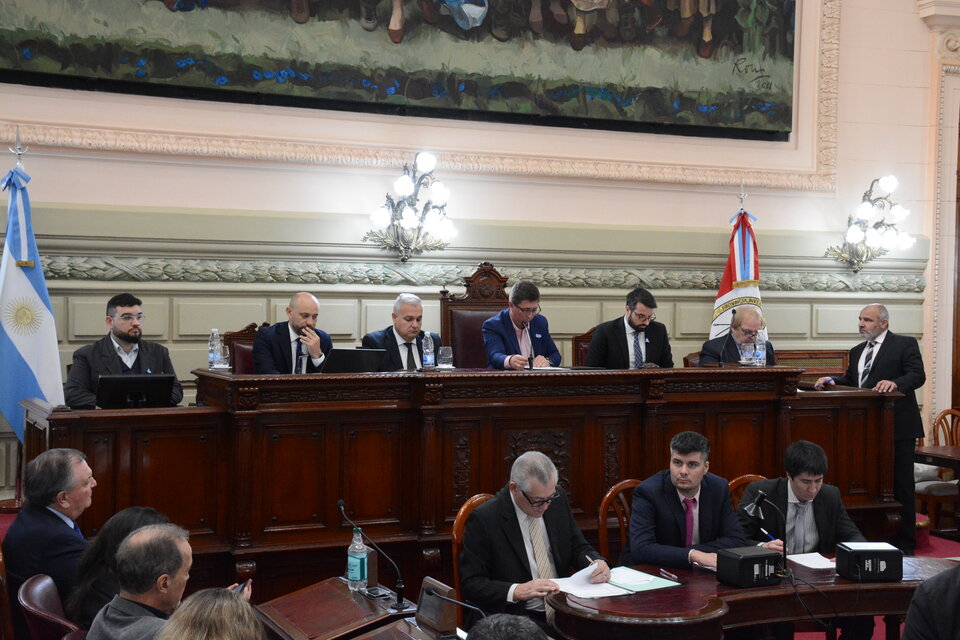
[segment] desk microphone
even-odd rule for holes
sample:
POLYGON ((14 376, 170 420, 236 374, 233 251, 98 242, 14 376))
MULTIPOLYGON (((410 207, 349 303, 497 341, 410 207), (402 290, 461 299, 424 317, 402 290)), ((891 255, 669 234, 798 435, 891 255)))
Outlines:
MULTIPOLYGON (((763 516, 761 508, 763 504, 767 504, 775 509, 782 519, 784 526, 784 532, 786 532, 786 518, 782 511, 772 502, 767 499, 767 495, 762 491, 758 491, 758 494, 752 503, 744 507, 744 511, 751 517, 758 520, 762 520, 763 516)), ((783 560, 783 571, 786 576, 787 573, 787 552, 786 541, 783 541, 782 562, 783 560)))
POLYGON ((427 596, 432 596, 444 601, 452 603, 479 613, 482 617, 486 618, 486 614, 479 608, 462 601, 458 600, 439 594, 432 588, 427 588, 422 592, 427 596))
POLYGON ((342 517, 356 529, 360 531, 363 538, 383 557, 390 563, 395 573, 397 578, 395 586, 396 601, 394 605, 391 609, 398 612, 405 612, 404 601, 404 585, 401 573, 396 563, 384 552, 377 545, 363 530, 346 515, 345 510, 345 502, 342 498, 338 500, 337 505, 342 517))
POLYGON ((725 363, 725 352, 726 346, 729 340, 730 334, 732 331, 732 324, 735 319, 736 313, 736 308, 731 309, 732 316, 730 325, 722 343, 719 364, 722 367, 725 363))

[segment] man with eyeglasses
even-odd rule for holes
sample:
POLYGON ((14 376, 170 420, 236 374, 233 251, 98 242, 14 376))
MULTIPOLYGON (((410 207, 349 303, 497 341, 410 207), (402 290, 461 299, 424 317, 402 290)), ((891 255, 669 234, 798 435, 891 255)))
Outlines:
POLYGON ((487 613, 506 613, 529 616, 550 632, 546 624, 552 617, 552 611, 545 608, 544 597, 559 590, 551 578, 564 577, 593 563, 590 581, 598 584, 610 579, 610 570, 606 562, 586 541, 573 516, 566 493, 558 484, 558 472, 552 461, 544 453, 529 451, 517 457, 512 466, 509 483, 490 500, 475 508, 468 518, 463 538, 463 550, 459 559, 463 597, 487 613))
MULTIPOLYGON (((759 309, 753 306, 747 305, 735 308, 729 332, 724 335, 705 342, 701 349, 699 365, 704 366, 722 363, 736 363, 748 356, 752 358, 758 333, 763 326, 763 320, 759 309)), ((766 345, 766 364, 773 367, 776 363, 776 358, 772 343, 767 340, 766 345)))
POLYGON ((595 328, 590 344, 586 362, 587 366, 611 369, 637 369, 654 365, 667 368, 674 367, 666 326, 656 321, 655 310, 657 306, 654 296, 648 291, 638 287, 629 293, 626 298, 626 312, 623 317, 600 324, 595 328))
POLYGON ((488 357, 488 368, 512 370, 530 369, 531 361, 534 368, 554 366, 560 366, 561 355, 549 333, 547 319, 540 314, 540 294, 538 289, 532 282, 520 281, 515 284, 511 290, 508 307, 483 323, 482 330, 485 351, 488 357))
MULTIPOLYGON (((141 309, 142 301, 129 293, 121 293, 108 300, 105 320, 109 333, 103 338, 92 344, 80 348, 74 352, 72 364, 64 387, 65 403, 73 409, 95 408, 96 394, 99 376, 104 375, 137 374, 175 374, 168 350, 162 345, 142 340, 142 324, 145 317, 141 309)), ((175 378, 170 400, 171 406, 178 405, 184 396, 179 380, 175 378)))

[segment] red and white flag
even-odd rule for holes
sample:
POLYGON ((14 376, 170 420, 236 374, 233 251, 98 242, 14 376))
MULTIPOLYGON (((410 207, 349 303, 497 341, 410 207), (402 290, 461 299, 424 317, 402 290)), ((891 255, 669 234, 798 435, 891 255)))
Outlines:
POLYGON ((757 220, 742 208, 731 220, 734 226, 730 241, 730 250, 728 259, 715 303, 710 333, 710 339, 726 335, 732 319, 732 310, 745 305, 752 305, 762 312, 762 305, 759 288, 759 273, 758 250, 751 220, 757 220))

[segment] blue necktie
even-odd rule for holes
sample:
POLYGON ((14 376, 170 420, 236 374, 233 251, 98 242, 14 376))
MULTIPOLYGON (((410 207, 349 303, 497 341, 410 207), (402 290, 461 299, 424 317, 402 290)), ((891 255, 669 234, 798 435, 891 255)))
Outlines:
POLYGON ((643 356, 640 339, 641 332, 635 330, 634 333, 633 343, 634 355, 634 368, 640 369, 643 368, 643 356))
POLYGON ((75 533, 81 540, 85 540, 85 538, 82 533, 77 523, 75 521, 73 524, 73 529, 75 533))
POLYGON ((303 343, 297 338, 296 356, 295 360, 293 364, 293 373, 301 373, 300 368, 300 364, 301 356, 303 356, 303 343))

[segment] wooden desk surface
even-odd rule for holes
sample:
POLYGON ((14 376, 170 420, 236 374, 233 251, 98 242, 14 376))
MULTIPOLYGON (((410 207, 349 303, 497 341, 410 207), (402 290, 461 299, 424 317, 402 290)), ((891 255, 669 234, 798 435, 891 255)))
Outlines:
MULTIPOLYGON (((956 565, 951 561, 934 558, 904 557, 903 581, 891 583, 854 583, 841 578, 832 570, 813 570, 790 562, 796 578, 796 587, 786 582, 768 587, 742 589, 719 584, 713 572, 698 569, 674 571, 683 583, 679 586, 612 598, 584 599, 560 593, 548 597, 556 612, 556 625, 565 637, 575 639, 598 638, 613 640, 641 637, 646 639, 675 637, 681 632, 687 637, 720 638, 722 630, 764 623, 809 619, 804 604, 816 615, 829 618, 857 615, 905 615, 915 588, 924 580, 956 565)), ((657 574, 658 567, 637 567, 649 573, 657 574)))
POLYGON ((915 461, 922 463, 929 464, 956 469, 960 469, 960 446, 951 446, 941 445, 939 446, 929 445, 927 446, 917 447, 915 451, 915 461))

